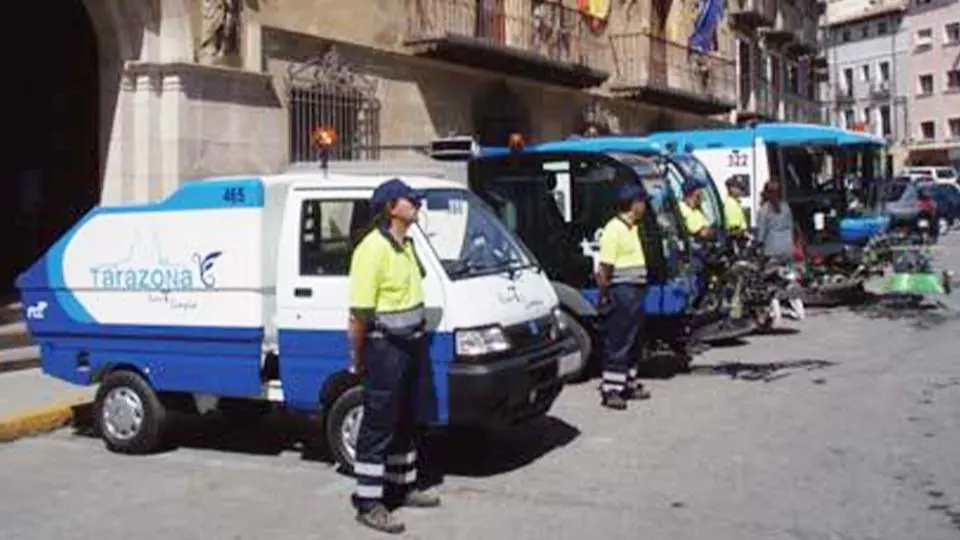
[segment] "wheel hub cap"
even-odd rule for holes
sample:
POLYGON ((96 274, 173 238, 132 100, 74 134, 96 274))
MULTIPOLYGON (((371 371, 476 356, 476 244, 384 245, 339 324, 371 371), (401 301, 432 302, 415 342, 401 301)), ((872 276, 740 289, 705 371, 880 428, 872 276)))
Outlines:
POLYGON ((144 418, 144 407, 140 398, 132 389, 122 387, 111 390, 105 398, 102 415, 104 427, 112 437, 121 440, 129 440, 138 434, 142 426, 144 418))
POLYGON ((359 406, 350 410, 345 416, 341 426, 341 438, 343 442, 344 450, 351 460, 355 462, 356 456, 356 448, 360 425, 363 417, 363 408, 359 406))

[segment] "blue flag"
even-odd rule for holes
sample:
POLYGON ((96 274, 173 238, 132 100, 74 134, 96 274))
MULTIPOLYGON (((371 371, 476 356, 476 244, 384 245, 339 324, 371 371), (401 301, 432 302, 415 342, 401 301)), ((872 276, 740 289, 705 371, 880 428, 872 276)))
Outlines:
POLYGON ((716 34, 719 23, 722 19, 724 7, 724 0, 700 0, 699 12, 689 39, 688 46, 692 49, 699 52, 709 52, 713 50, 713 40, 716 34))

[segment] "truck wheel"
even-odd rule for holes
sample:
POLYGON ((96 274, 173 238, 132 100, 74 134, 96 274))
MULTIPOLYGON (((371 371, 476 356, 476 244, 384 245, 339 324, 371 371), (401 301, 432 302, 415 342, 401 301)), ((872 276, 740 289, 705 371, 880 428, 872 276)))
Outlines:
POLYGON ((347 474, 352 474, 356 456, 356 444, 363 415, 363 391, 361 386, 353 386, 339 395, 326 415, 325 424, 326 441, 334 459, 343 469, 347 474))
POLYGON ((144 454, 154 451, 161 445, 167 415, 166 410, 159 398, 143 377, 131 371, 115 371, 106 375, 97 392, 95 402, 95 414, 98 429, 103 440, 111 451, 127 454, 144 454))
POLYGON ((586 330, 574 316, 565 311, 561 311, 561 316, 573 335, 581 352, 583 363, 580 371, 571 377, 571 381, 582 382, 589 378, 591 371, 591 361, 593 354, 593 347, 590 333, 586 330))

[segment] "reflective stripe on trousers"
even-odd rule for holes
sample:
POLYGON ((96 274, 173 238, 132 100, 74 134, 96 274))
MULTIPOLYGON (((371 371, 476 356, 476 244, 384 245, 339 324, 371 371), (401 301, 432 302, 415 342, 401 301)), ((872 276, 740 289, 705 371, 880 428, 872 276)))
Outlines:
POLYGON ((419 420, 431 417, 430 407, 435 401, 427 390, 432 390, 432 375, 426 339, 403 341, 373 338, 366 341, 363 352, 365 369, 364 384, 364 412, 358 435, 354 473, 357 479, 357 487, 352 499, 355 507, 363 511, 375 504, 393 496, 401 497, 418 479, 415 428, 419 420))
POLYGON ((646 267, 644 266, 633 266, 631 267, 627 267, 613 268, 611 279, 611 284, 629 284, 640 285, 645 283, 647 274, 646 267))
POLYGON ((628 388, 636 388, 637 365, 642 348, 640 346, 645 338, 643 331, 644 323, 643 302, 645 289, 632 285, 615 285, 610 288, 610 300, 600 308, 601 326, 604 348, 603 355, 601 392, 620 392, 628 388))

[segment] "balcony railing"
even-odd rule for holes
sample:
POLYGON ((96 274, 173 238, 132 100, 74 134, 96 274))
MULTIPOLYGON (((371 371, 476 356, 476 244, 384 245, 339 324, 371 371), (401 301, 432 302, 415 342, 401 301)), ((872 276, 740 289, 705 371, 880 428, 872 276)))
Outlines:
POLYGON ((819 103, 812 99, 792 93, 784 93, 784 115, 786 121, 815 124, 823 123, 822 113, 822 109, 819 103))
POLYGON ((602 68, 607 64, 608 48, 603 38, 594 34, 589 27, 591 21, 577 10, 567 7, 557 0, 408 0, 407 28, 404 44, 413 48, 415 53, 491 70, 584 88, 601 84, 610 75, 602 68))
POLYGON ((881 100, 888 99, 891 95, 891 81, 877 81, 870 84, 870 95, 872 99, 881 100))
POLYGON ((734 60, 712 53, 698 52, 686 46, 644 33, 631 33, 611 36, 612 52, 617 73, 610 89, 616 93, 631 95, 662 106, 705 114, 716 114, 730 110, 736 107, 737 83, 736 70, 734 60))
POLYGON ((777 6, 777 0, 731 0, 730 4, 730 15, 731 22, 734 26, 742 28, 755 28, 775 25, 776 20, 777 6))
POLYGON ((849 103, 855 101, 855 99, 852 88, 848 86, 838 84, 834 85, 834 89, 833 93, 835 102, 839 104, 842 103, 849 103))
POLYGON ((776 46, 780 46, 795 40, 799 31, 800 21, 800 13, 798 9, 792 2, 786 1, 782 1, 778 3, 775 24, 770 28, 763 28, 761 32, 767 41, 776 46))

